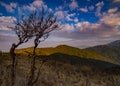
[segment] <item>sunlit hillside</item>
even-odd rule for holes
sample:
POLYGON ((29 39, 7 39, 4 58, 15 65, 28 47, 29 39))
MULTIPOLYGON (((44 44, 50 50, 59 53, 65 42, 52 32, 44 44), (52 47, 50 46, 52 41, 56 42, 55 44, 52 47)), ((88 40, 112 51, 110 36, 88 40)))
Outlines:
MULTIPOLYGON (((118 62, 117 62, 112 59, 108 57, 105 57, 105 56, 94 51, 88 49, 88 50, 81 49, 69 46, 65 45, 61 45, 54 48, 52 47, 46 48, 37 48, 36 52, 38 56, 39 55, 50 55, 56 53, 63 53, 64 54, 77 56, 81 58, 87 58, 90 59, 88 58, 93 59, 104 61, 113 63, 118 64, 118 62)), ((30 48, 20 49, 16 50, 16 53, 21 54, 28 55, 32 52, 33 48, 32 47, 30 48)))

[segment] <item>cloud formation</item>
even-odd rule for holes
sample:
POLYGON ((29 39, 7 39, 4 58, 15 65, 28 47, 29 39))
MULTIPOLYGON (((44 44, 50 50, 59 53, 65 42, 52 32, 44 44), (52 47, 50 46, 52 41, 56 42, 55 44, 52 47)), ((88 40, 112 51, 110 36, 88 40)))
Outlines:
POLYGON ((72 10, 73 10, 79 7, 78 4, 76 0, 71 0, 73 1, 69 4, 69 8, 72 10))
POLYGON ((55 34, 56 36, 61 37, 75 39, 81 40, 84 39, 103 39, 114 38, 112 39, 116 38, 120 38, 120 15, 119 11, 118 13, 111 12, 107 12, 102 15, 100 20, 96 23, 91 23, 87 21, 79 22, 78 22, 75 24, 71 26, 72 25, 66 25, 67 27, 62 28, 66 31, 59 32, 55 34), (71 27, 72 27, 72 29, 67 29, 71 27))
MULTIPOLYGON (((93 4, 89 4, 93 1, 91 0, 84 0, 88 3, 78 3, 82 1, 80 0, 63 0, 61 1, 65 4, 59 4, 59 6, 55 7, 54 5, 52 9, 48 7, 44 0, 33 0, 33 2, 32 3, 28 3, 21 5, 18 4, 20 3, 16 3, 12 2, 8 4, 1 2, 0 1, 0 5, 6 9, 8 11, 6 12, 14 13, 18 8, 18 14, 22 15, 23 13, 26 14, 39 8, 43 7, 49 11, 54 13, 55 17, 56 15, 59 21, 60 20, 64 22, 64 28, 63 26, 62 30, 53 32, 51 40, 46 42, 46 44, 48 45, 42 44, 46 46, 52 44, 50 45, 54 45, 53 42, 54 41, 57 45, 60 44, 64 43, 75 46, 83 47, 87 47, 90 45, 94 45, 101 44, 107 42, 111 40, 119 39, 120 37, 120 12, 119 8, 120 0, 112 0, 112 1, 109 6, 111 7, 107 7, 108 4, 104 1, 99 0, 99 3, 98 1, 93 4)), ((11 30, 10 29, 6 27, 9 26, 13 25, 13 20, 16 20, 16 18, 11 16, 4 16, 4 14, 0 12, 0 41, 4 41, 3 45, 7 44, 8 41, 12 42, 17 40, 17 37, 15 40, 12 32, 7 32, 11 30), (8 39, 9 36, 9 41, 8 39)), ((48 0, 46 1, 49 5, 51 2, 49 4, 48 0)), ((30 42, 28 44, 32 45, 30 42)))
POLYGON ((80 8, 80 11, 85 12, 85 13, 89 11, 88 10, 86 6, 85 8, 80 8))
POLYGON ((66 12, 68 11, 56 11, 54 15, 59 19, 62 19, 66 17, 68 13, 66 12))
POLYGON ((26 10, 33 11, 39 8, 44 7, 44 9, 47 9, 48 8, 46 4, 41 0, 34 0, 31 4, 27 5, 23 5, 23 9, 26 10))
POLYGON ((11 2, 10 4, 6 4, 6 3, 0 1, 1 6, 5 7, 5 8, 7 11, 8 12, 14 13, 16 6, 17 8, 17 3, 15 3, 11 2))
POLYGON ((91 11, 94 10, 95 7, 92 5, 87 8, 91 11))
POLYGON ((1 16, 0 19, 0 30, 10 30, 10 28, 7 28, 13 26, 14 24, 13 25, 14 21, 16 21, 16 18, 11 16, 6 16, 8 17, 4 16, 1 16))
POLYGON ((98 2, 96 5, 97 9, 96 7, 96 14, 95 12, 96 16, 101 16, 101 10, 104 4, 103 0, 102 2, 98 2))
POLYGON ((117 12, 118 8, 116 7, 114 8, 112 8, 108 10, 108 13, 112 13, 117 12))
POLYGON ((66 18, 68 22, 69 21, 73 21, 73 17, 77 14, 74 13, 72 14, 67 14, 66 18))

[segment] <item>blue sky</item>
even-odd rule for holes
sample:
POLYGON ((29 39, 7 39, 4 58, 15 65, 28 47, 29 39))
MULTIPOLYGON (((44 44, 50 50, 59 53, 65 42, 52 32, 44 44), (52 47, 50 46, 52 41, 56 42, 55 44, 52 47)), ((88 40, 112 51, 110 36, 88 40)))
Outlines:
MULTIPOLYGON (((43 7, 48 11, 53 12, 54 16, 57 16, 58 20, 63 22, 63 26, 62 30, 58 31, 54 31, 50 36, 45 42, 41 43, 39 47, 45 47, 56 46, 61 44, 65 44, 81 48, 85 48, 91 46, 99 45, 100 44, 104 44, 115 40, 119 40, 120 38, 120 0, 0 0, 0 50, 3 50, 8 51, 10 47, 13 42, 17 42, 17 38, 13 31, 6 27, 9 26, 14 26, 13 21, 17 19, 21 15, 26 15, 31 12, 42 7, 43 7)), ((24 44, 19 48, 33 46, 32 38, 27 44, 24 44)))

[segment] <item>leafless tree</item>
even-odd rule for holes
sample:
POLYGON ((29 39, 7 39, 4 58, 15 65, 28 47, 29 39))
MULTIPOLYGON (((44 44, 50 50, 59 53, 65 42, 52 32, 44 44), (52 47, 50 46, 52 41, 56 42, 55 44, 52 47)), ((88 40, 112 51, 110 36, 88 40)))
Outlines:
POLYGON ((32 18, 31 17, 32 24, 34 27, 35 34, 33 35, 35 35, 34 44, 33 54, 32 57, 31 68, 28 80, 28 86, 33 86, 37 81, 39 77, 41 65, 38 70, 37 77, 35 77, 35 72, 36 66, 35 68, 36 60, 36 48, 38 47, 39 43, 43 41, 49 37, 50 32, 51 32, 59 28, 59 22, 58 24, 57 19, 58 18, 54 17, 53 13, 45 11, 43 8, 40 12, 34 12, 32 18))
POLYGON ((19 40, 18 41, 15 45, 15 43, 13 43, 10 50, 10 54, 12 59, 12 63, 11 74, 12 72, 11 76, 12 80, 11 79, 12 86, 14 86, 15 82, 15 68, 16 58, 15 49, 20 45, 24 43, 25 43, 34 36, 33 26, 31 24, 31 16, 33 15, 28 15, 30 16, 25 18, 23 15, 21 18, 14 22, 15 24, 15 26, 13 27, 8 27, 10 28, 15 32, 19 40))

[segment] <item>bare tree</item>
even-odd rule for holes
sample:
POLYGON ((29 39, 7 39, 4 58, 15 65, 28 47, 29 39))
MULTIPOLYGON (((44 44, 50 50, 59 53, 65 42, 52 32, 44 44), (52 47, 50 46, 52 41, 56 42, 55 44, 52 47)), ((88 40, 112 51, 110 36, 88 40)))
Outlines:
POLYGON ((12 80, 11 79, 12 86, 14 86, 15 82, 15 65, 16 61, 15 56, 16 58, 15 50, 18 46, 22 44, 27 42, 28 40, 32 38, 34 33, 33 34, 34 30, 33 32, 33 26, 31 24, 31 16, 33 15, 28 15, 30 16, 26 18, 23 16, 19 19, 16 21, 15 22, 15 26, 13 27, 8 27, 10 28, 15 32, 19 40, 18 41, 15 45, 15 43, 13 43, 10 50, 10 54, 12 59, 12 63, 11 74, 12 72, 11 76, 12 80))
POLYGON ((49 37, 50 31, 51 33, 54 29, 55 30, 59 28, 59 23, 57 21, 56 17, 54 17, 53 13, 47 12, 42 8, 43 9, 39 12, 35 12, 33 13, 33 17, 31 18, 32 24, 34 27, 34 32, 35 30, 34 34, 35 32, 34 36, 35 34, 34 44, 33 55, 32 57, 31 68, 28 80, 28 86, 33 86, 37 81, 39 77, 40 72, 40 68, 43 66, 40 66, 38 70, 37 77, 35 77, 35 72, 36 66, 35 68, 36 58, 36 48, 38 47, 39 43, 43 41, 49 37))

